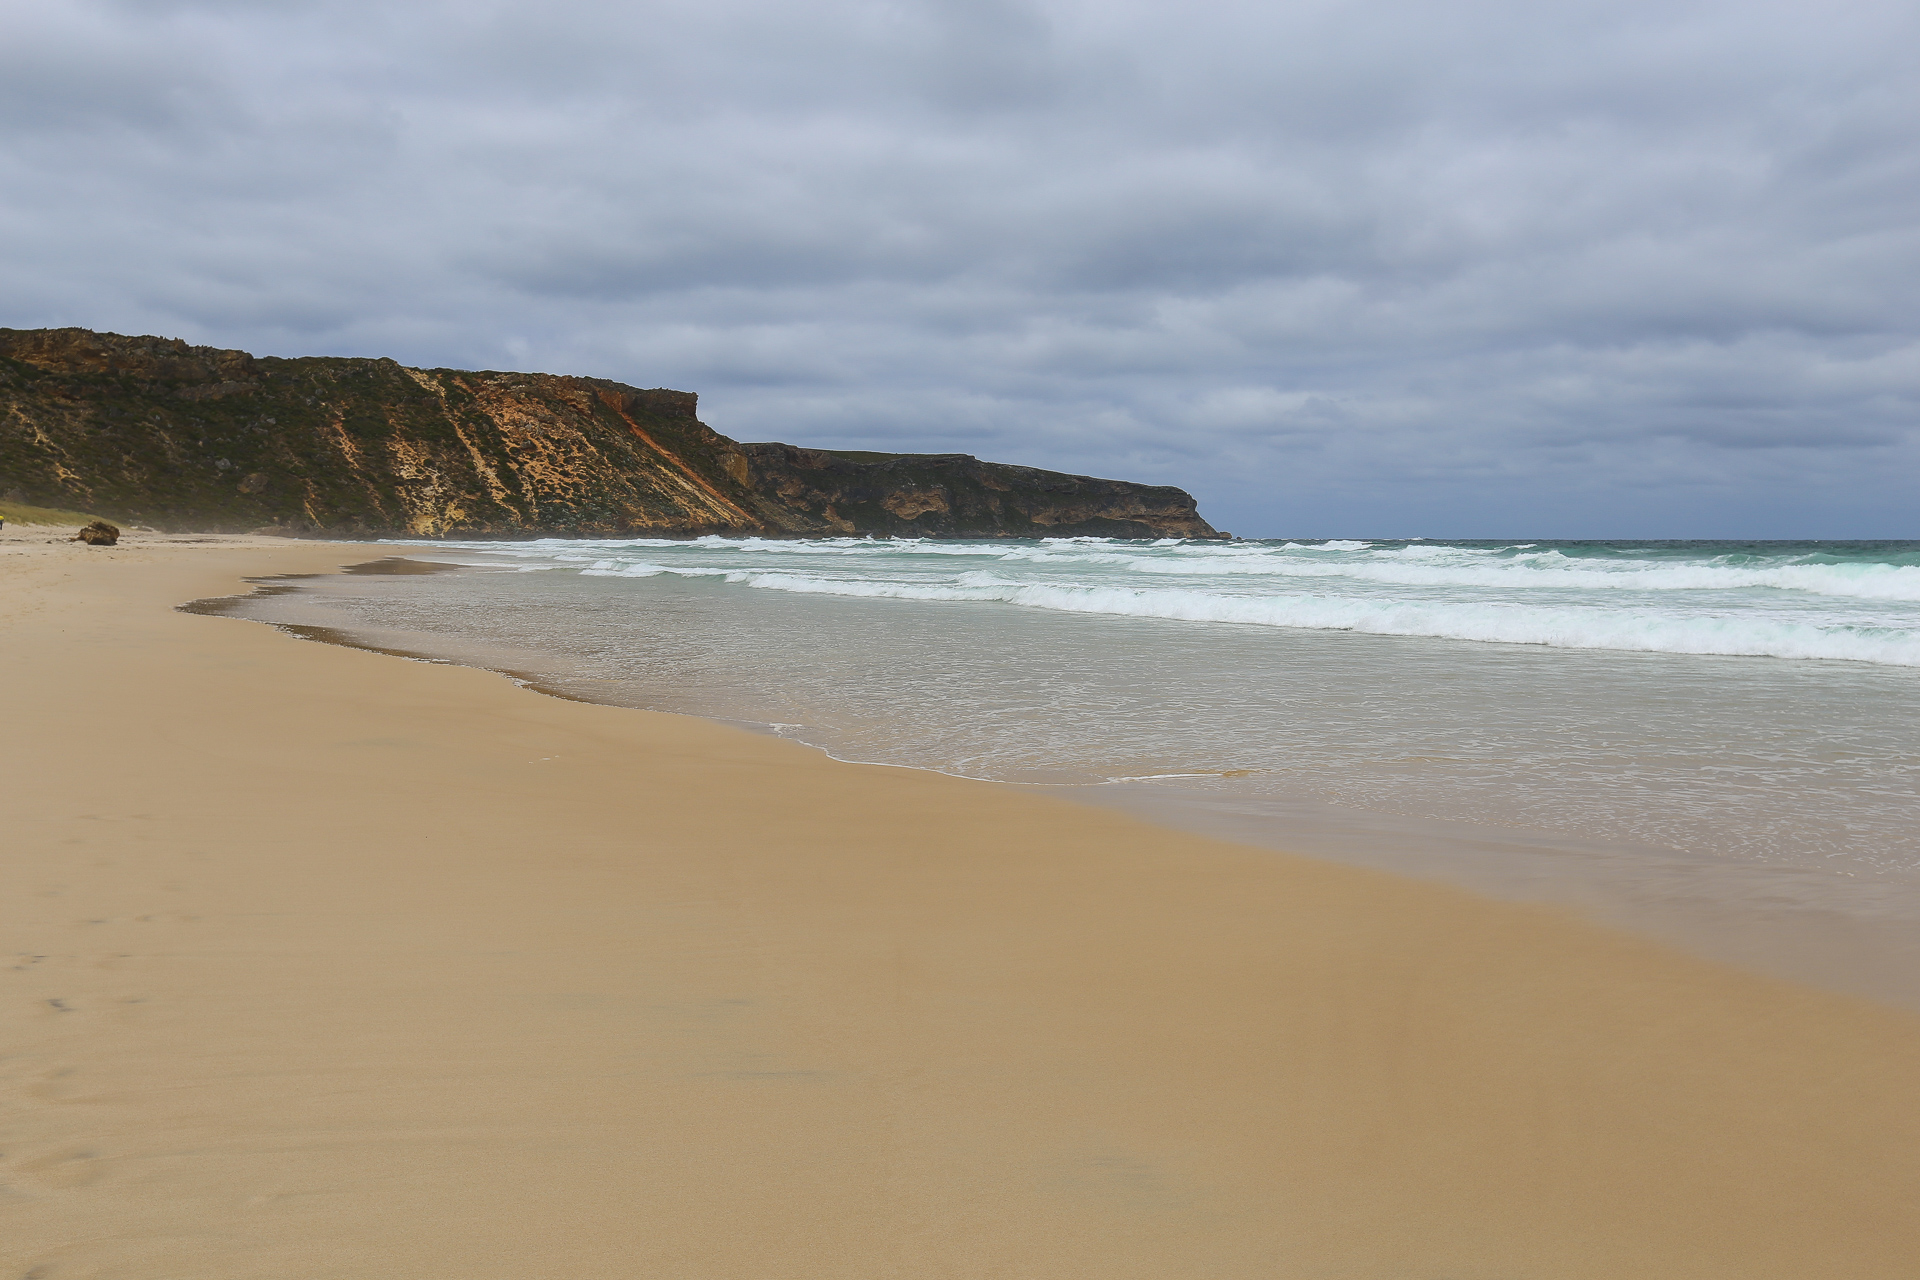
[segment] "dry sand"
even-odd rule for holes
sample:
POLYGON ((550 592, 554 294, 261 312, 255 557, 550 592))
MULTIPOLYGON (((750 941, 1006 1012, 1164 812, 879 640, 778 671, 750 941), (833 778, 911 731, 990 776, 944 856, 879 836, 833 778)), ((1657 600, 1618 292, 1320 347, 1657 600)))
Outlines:
POLYGON ((0 1000, 0 1277, 744 1280, 908 1278, 1434 1280, 1913 1279, 1920 1256, 1920 1018, 1709 964, 1557 913, 1189 836, 989 784, 833 762, 803 747, 696 720, 558 701, 485 673, 303 642, 254 623, 173 613, 174 603, 235 590, 238 575, 329 569, 376 553, 314 544, 51 545, 32 530, 0 547, 0 644, 5 652, 0 1000))

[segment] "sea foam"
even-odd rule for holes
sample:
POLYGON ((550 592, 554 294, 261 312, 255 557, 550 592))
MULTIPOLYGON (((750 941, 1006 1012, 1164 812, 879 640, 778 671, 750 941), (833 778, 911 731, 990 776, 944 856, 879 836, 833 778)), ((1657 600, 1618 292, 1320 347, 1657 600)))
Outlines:
POLYGON ((1495 643, 1686 654, 1854 661, 1920 667, 1920 544, 1735 544, 1328 542, 1147 543, 1088 538, 959 542, 846 538, 791 540, 712 536, 690 541, 655 539, 452 544, 518 559, 527 567, 571 568, 591 576, 713 578, 751 589, 853 598, 1002 605, 1081 614, 1272 628, 1303 628, 1495 643))

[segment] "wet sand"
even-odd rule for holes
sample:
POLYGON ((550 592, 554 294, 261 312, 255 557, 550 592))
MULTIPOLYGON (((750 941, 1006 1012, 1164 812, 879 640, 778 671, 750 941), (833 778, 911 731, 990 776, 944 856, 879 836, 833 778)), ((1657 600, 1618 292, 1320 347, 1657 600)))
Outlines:
POLYGON ((40 1277, 755 1277, 1340 1278, 1913 1277, 1920 1263, 1920 1017, 1723 967, 1544 909, 1197 837, 1007 788, 907 770, 837 764, 806 748, 699 720, 559 701, 479 671, 311 643, 241 620, 176 613, 174 604, 237 590, 239 576, 324 571, 377 557, 374 548, 251 541, 87 547, 0 541, 0 642, 5 648, 5 967, 0 970, 0 1261, 40 1277))

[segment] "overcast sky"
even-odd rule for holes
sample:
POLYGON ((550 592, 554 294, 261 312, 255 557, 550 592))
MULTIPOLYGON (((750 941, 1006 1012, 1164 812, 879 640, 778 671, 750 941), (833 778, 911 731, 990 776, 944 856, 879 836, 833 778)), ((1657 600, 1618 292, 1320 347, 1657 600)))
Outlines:
POLYGON ((726 435, 833 447, 941 451, 1187 487, 1216 524, 1247 536, 1920 536, 1920 5, 1657 0, 1174 4, 1169 0, 703 0, 656 4, 0 0, 0 324, 156 333, 269 354, 390 355, 406 363, 588 374, 700 392, 703 418, 726 435))

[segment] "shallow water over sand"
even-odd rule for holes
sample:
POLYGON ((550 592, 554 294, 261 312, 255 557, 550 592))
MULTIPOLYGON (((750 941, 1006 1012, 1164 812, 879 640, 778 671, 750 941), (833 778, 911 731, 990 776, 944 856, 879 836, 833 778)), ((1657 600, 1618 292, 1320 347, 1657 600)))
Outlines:
POLYGON ((530 567, 524 546, 505 556, 476 549, 406 549, 411 554, 502 568, 432 576, 324 578, 243 606, 248 617, 337 628, 362 642, 513 671, 567 696, 742 721, 821 747, 839 757, 1068 789, 1076 798, 1121 806, 1196 829, 1518 896, 1561 901, 1741 962, 1920 1005, 1920 965, 1909 940, 1920 921, 1920 832, 1913 785, 1920 772, 1920 670, 1901 665, 1562 647, 1033 608, 1011 601, 767 589, 721 574, 583 572, 547 554, 530 567))

